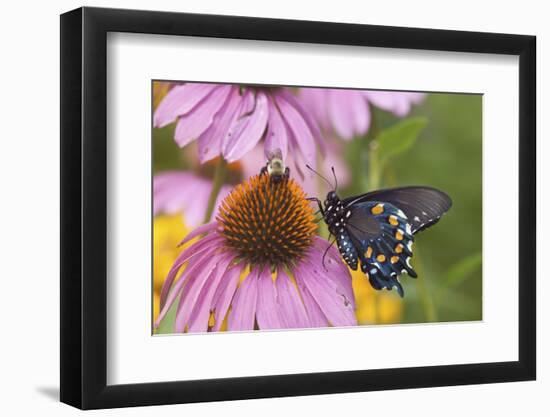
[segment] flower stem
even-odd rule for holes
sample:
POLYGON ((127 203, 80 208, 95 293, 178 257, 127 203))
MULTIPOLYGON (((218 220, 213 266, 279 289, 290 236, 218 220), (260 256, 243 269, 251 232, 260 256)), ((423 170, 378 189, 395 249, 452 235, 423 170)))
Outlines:
POLYGON ((372 140, 369 144, 368 159, 369 163, 368 174, 369 179, 368 183, 369 187, 369 192, 379 188, 380 184, 380 168, 378 154, 378 144, 376 140, 372 140))
POLYGON ((425 272, 423 262, 421 262, 421 258, 417 247, 415 251, 415 268, 418 274, 417 282, 419 282, 417 286, 425 317, 428 322, 437 322, 437 310, 432 296, 426 283, 425 272))
MULTIPOLYGON (((213 213, 218 196, 224 182, 225 177, 227 172, 227 163, 223 157, 220 157, 217 164, 215 169, 213 181, 212 188, 209 198, 206 212, 204 220, 204 223, 208 223, 210 220, 213 213)), ((193 198, 193 196, 190 197, 193 198)))
MULTIPOLYGON (((375 139, 374 139, 369 142, 368 151, 368 190, 369 192, 379 188, 380 184, 380 171, 378 156, 378 150, 377 152, 378 145, 375 139)), ((373 299, 374 309, 374 316, 373 318, 374 324, 378 324, 380 321, 380 302, 379 295, 378 291, 375 291, 373 299)))

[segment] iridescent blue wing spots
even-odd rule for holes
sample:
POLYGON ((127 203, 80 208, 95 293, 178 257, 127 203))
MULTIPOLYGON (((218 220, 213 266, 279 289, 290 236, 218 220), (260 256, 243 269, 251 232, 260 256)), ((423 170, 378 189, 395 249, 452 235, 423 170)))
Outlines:
POLYGON ((356 204, 351 209, 351 214, 347 223, 347 229, 361 261, 361 269, 367 276, 373 288, 390 290, 395 287, 400 295, 403 296, 403 289, 398 279, 399 275, 404 272, 413 277, 418 276, 409 263, 412 256, 412 246, 414 239, 409 221, 402 211, 390 203, 379 201, 370 201, 356 204))
POLYGON ((452 202, 449 196, 441 191, 430 187, 418 186, 412 186, 375 191, 358 196, 342 200, 345 207, 352 207, 360 203, 371 201, 382 201, 393 205, 403 211, 410 223, 412 232, 414 234, 427 228, 433 225, 439 221, 442 215, 446 213, 452 206, 452 202))

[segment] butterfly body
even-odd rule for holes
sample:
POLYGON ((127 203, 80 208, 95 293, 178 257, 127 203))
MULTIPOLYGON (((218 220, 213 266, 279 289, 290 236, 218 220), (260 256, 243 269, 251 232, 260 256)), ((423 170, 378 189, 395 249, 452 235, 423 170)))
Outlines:
POLYGON ((357 270, 358 264, 358 253, 346 229, 346 220, 351 216, 351 209, 346 210, 342 201, 336 194, 335 192, 329 192, 324 206, 323 217, 331 234, 336 237, 339 251, 346 262, 353 270, 357 270))
POLYGON ((389 290, 395 287, 400 295, 403 296, 403 289, 399 279, 399 274, 406 273, 412 277, 418 276, 411 265, 412 249, 414 234, 436 223, 451 206, 451 200, 444 192, 428 187, 405 187, 378 191, 341 200, 334 191, 328 193, 324 204, 317 200, 319 207, 329 231, 335 238, 342 257, 351 269, 356 270, 359 265, 373 287, 378 290, 385 288, 389 290))

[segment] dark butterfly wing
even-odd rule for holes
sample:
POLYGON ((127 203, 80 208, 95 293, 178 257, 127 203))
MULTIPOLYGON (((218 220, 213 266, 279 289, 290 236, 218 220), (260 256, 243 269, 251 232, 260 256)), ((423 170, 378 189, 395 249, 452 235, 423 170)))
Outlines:
POLYGON ((407 218, 411 226, 411 231, 414 234, 427 228, 438 222, 442 215, 450 209, 452 202, 449 196, 443 192, 434 188, 421 186, 412 186, 375 191, 358 196, 345 199, 343 201, 345 207, 350 208, 360 203, 376 201, 389 203, 401 210, 407 218))
POLYGON ((361 269, 367 276, 372 286, 376 289, 386 288, 390 290, 396 287, 400 295, 403 296, 403 289, 398 279, 399 274, 405 272, 413 277, 417 276, 410 264, 410 259, 412 255, 412 244, 414 239, 409 221, 403 212, 393 204, 383 201, 355 202, 349 209, 351 213, 346 222, 346 230, 361 262, 361 269))

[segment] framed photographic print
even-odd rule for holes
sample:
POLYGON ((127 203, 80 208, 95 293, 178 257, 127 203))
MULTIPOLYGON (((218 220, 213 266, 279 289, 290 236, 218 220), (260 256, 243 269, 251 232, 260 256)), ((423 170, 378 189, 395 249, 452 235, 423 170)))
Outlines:
POLYGON ((531 36, 128 10, 83 8, 61 15, 61 401, 84 409, 487 383, 536 379, 535 259, 535 38, 531 36))

